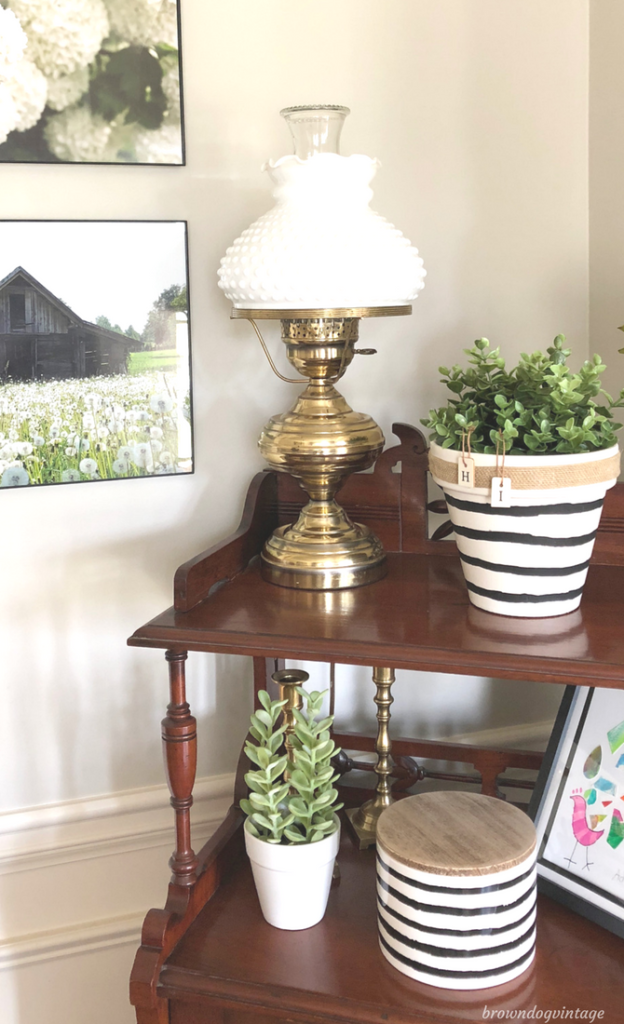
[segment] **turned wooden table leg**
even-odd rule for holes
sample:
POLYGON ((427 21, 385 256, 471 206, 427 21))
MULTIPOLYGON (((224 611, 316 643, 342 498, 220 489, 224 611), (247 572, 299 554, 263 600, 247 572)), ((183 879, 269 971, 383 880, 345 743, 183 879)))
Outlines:
POLYGON ((191 885, 196 881, 197 860, 191 845, 190 809, 193 802, 192 792, 195 779, 197 754, 196 722, 186 701, 185 674, 185 663, 188 653, 169 650, 165 655, 169 668, 171 702, 168 706, 167 715, 162 722, 163 751, 167 778, 171 794, 171 803, 175 811, 176 833, 176 848, 169 862, 173 873, 172 882, 182 885, 191 885))
POLYGON ((384 809, 394 802, 391 791, 392 759, 390 755, 392 745, 389 733, 390 707, 393 702, 391 688, 395 680, 394 668, 377 667, 373 668, 373 682, 377 685, 374 700, 377 706, 378 729, 376 747, 378 758, 375 769, 378 779, 375 796, 360 807, 346 812, 357 836, 360 849, 364 849, 375 843, 376 837, 377 820, 384 809))

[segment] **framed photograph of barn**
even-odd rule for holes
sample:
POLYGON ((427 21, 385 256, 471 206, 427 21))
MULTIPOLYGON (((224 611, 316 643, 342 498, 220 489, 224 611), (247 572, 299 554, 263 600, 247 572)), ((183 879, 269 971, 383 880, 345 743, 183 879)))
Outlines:
POLYGON ((0 221, 0 489, 189 473, 193 472, 190 340, 186 221, 10 221, 0 221))
POLYGON ((0 162, 181 164, 185 163, 181 87, 179 0, 60 0, 0 0, 0 162))

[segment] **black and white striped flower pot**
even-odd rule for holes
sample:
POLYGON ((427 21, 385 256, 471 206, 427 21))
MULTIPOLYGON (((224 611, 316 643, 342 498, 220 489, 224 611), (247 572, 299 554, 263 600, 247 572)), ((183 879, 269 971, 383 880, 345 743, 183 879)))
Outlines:
POLYGON ((473 487, 459 483, 462 453, 432 444, 429 453, 429 466, 434 480, 443 489, 454 531, 471 602, 484 610, 509 616, 532 617, 556 616, 575 610, 579 605, 606 492, 618 479, 620 465, 618 447, 584 454, 532 456, 506 456, 504 462, 493 455, 470 454, 474 462, 473 487), (492 479, 501 475, 511 481, 508 508, 493 500, 492 479))
POLYGON ((526 815, 506 802, 480 795, 455 791, 423 794, 396 802, 379 819, 377 837, 377 885, 379 938, 381 951, 390 964, 412 979, 440 988, 463 990, 489 988, 515 979, 529 967, 534 958, 536 905, 536 850, 534 826, 526 815))

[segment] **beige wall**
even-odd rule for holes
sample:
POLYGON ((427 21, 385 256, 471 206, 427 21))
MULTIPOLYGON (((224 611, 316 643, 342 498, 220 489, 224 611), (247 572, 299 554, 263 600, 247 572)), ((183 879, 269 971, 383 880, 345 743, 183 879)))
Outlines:
MULTIPOLYGON (((277 111, 285 104, 321 98, 351 105, 342 148, 382 157, 373 203, 420 247, 429 275, 411 319, 365 324, 363 343, 379 346, 379 355, 350 369, 344 389, 351 402, 378 417, 389 437, 392 419, 418 422, 436 392, 437 363, 453 360, 479 334, 504 343, 512 358, 523 348, 541 345, 562 329, 581 354, 587 346, 587 12, 584 0, 516 3, 512 0, 344 1, 237 0, 206 3, 190 0, 183 9, 188 155, 187 168, 3 166, 0 215, 11 217, 185 218, 189 219, 197 453, 195 477, 2 493, 4 552, 4 668, 14 681, 11 726, 2 750, 15 751, 13 776, 4 790, 5 808, 160 782, 158 723, 166 689, 159 655, 125 649, 125 636, 170 600, 172 572, 178 563, 235 525, 249 478, 261 464, 254 442, 266 416, 285 407, 293 390, 273 378, 247 325, 228 321, 228 304, 215 287, 216 266, 229 241, 270 203, 260 163, 287 150, 289 138, 277 111), (32 748, 25 764, 21 745, 28 734, 32 748)), ((243 667, 234 661, 218 667, 223 685, 215 691, 212 666, 201 669, 194 701, 209 730, 217 715, 222 726, 203 744, 202 771, 212 773, 233 765, 230 747, 241 738, 243 667)))
POLYGON ((612 0, 591 0, 590 58, 591 62, 590 87, 589 208, 590 216, 590 349, 600 353, 608 366, 605 382, 608 390, 615 396, 624 384, 624 355, 618 354, 618 349, 624 347, 624 334, 616 329, 624 323, 624 105, 624 65, 622 61, 622 43, 624 36, 624 7, 612 0))
MULTIPOLYGON (((231 240, 270 204, 260 164, 288 150, 287 132, 277 113, 284 104, 337 101, 353 108, 343 134, 343 153, 362 152, 382 158, 373 206, 400 227, 421 250, 429 276, 411 319, 366 323, 361 340, 380 354, 351 368, 343 387, 349 402, 377 417, 389 437, 392 420, 417 422, 440 392, 436 366, 451 361, 478 335, 503 343, 510 359, 565 332, 579 357, 587 352, 588 298, 588 198, 587 194, 588 0, 323 0, 183 0, 183 26, 188 164, 185 168, 0 166, 0 216, 16 218, 185 218, 189 221, 196 428, 195 476, 0 493, 3 532, 1 622, 5 714, 1 717, 4 811, 128 790, 148 793, 162 781, 158 725, 167 696, 161 655, 125 648, 126 636, 170 601, 172 573, 178 564, 231 530, 237 522, 249 478, 261 465, 255 440, 266 417, 287 405, 293 390, 272 376, 248 325, 228 321, 228 304, 216 288, 217 261, 231 240)), ((396 713, 412 730, 457 733, 543 720, 553 712, 556 690, 482 681, 423 681, 412 675, 397 687, 396 713)), ((237 659, 195 658, 191 667, 190 700, 200 720, 200 775, 230 772, 245 729, 250 669, 237 659)), ((139 886, 126 912, 139 914, 151 897, 139 886)), ((11 914, 9 937, 38 927, 11 914)), ((49 1007, 46 1016, 15 1016, 11 1024, 54 1019, 49 1007)), ((71 923, 59 917, 44 923, 50 930, 71 923)), ((89 902, 89 918, 108 916, 89 902)), ((67 824, 75 805, 57 812, 67 824)), ((368 713, 358 697, 357 718, 368 713)), ((57 1018, 71 1024, 64 1007, 57 1018)))

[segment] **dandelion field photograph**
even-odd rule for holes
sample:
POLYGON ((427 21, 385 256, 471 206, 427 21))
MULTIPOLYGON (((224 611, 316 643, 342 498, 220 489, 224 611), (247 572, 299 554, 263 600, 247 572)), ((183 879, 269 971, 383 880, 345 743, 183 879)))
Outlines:
POLYGON ((0 221, 0 489, 189 473, 193 470, 186 222, 0 221))
POLYGON ((0 0, 0 162, 184 164, 184 154, 178 0, 0 0))

